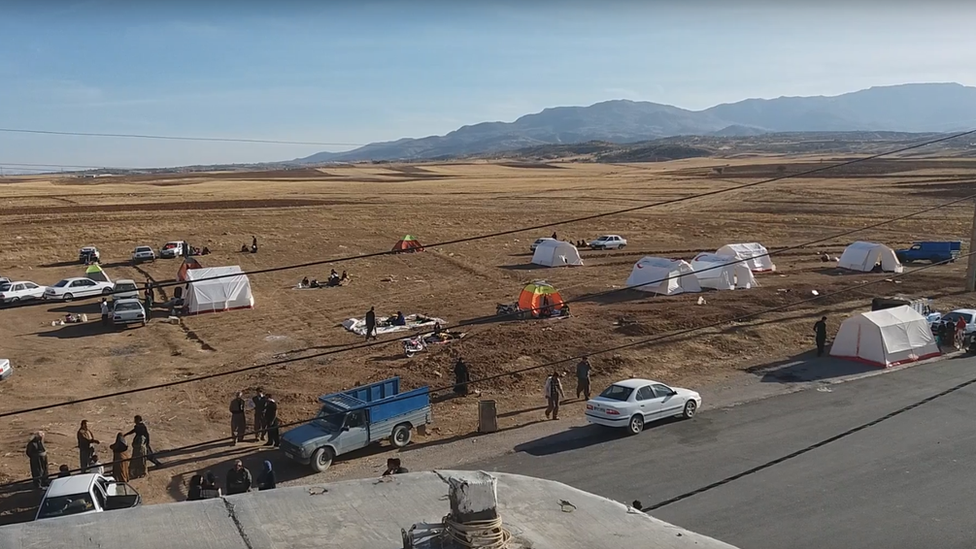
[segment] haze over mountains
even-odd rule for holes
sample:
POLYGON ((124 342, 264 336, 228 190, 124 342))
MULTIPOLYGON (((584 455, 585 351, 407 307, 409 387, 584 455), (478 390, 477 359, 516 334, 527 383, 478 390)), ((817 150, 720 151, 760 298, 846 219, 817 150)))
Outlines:
POLYGON ((615 99, 585 107, 556 107, 523 116, 512 122, 485 122, 460 128, 445 135, 370 144, 353 150, 339 153, 322 152, 293 161, 302 164, 379 160, 419 160, 494 153, 550 144, 564 144, 594 141, 630 143, 681 135, 744 136, 776 132, 835 132, 854 131, 949 132, 970 129, 976 125, 976 88, 953 83, 924 83, 877 87, 836 96, 784 97, 773 99, 751 99, 695 111, 654 103, 615 99))

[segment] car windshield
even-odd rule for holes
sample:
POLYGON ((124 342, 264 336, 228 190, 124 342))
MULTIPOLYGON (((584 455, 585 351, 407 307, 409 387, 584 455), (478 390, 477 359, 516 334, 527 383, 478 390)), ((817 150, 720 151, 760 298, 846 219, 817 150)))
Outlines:
POLYGON ((9 291, 12 283, 6 282, 3 283, 0 283, 0 292, 9 291))
POLYGON ((338 430, 341 429, 344 423, 345 418, 345 414, 327 405, 323 405, 315 418, 325 423, 332 429, 338 430))
POLYGON ((54 283, 54 287, 60 287, 58 288, 64 287, 68 285, 70 281, 68 279, 64 279, 62 280, 61 280, 55 284, 54 283))
POLYGON ((133 283, 118 283, 115 287, 115 291, 137 291, 137 286, 133 283))
POLYGON ((141 308, 141 304, 134 302, 118 302, 115 306, 115 311, 126 311, 137 310, 141 308))
POLYGON ((151 248, 147 247, 137 247, 135 251, 138 252, 148 252, 152 251, 151 248))
POLYGON ((78 494, 65 496, 49 498, 45 499, 36 518, 41 519, 72 515, 96 510, 90 494, 78 494))
POLYGON ((601 397, 614 400, 623 401, 627 401, 634 389, 617 385, 611 385, 599 395, 601 397))

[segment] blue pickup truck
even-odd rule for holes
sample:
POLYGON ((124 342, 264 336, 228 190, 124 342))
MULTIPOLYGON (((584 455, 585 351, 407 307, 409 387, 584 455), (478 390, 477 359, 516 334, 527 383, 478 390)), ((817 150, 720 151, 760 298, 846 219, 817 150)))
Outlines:
POLYGON ((384 380, 345 391, 319 397, 321 408, 315 419, 283 434, 280 449, 292 460, 310 466, 317 472, 323 472, 327 470, 335 457, 386 439, 395 447, 402 448, 410 442, 414 428, 431 422, 431 409, 428 386, 401 393, 399 376, 384 380))
POLYGON ((910 248, 897 250, 896 255, 901 263, 908 263, 916 261, 930 261, 931 263, 950 262, 954 262, 960 254, 961 248, 961 242, 957 241, 935 241, 931 242, 915 242, 910 248))

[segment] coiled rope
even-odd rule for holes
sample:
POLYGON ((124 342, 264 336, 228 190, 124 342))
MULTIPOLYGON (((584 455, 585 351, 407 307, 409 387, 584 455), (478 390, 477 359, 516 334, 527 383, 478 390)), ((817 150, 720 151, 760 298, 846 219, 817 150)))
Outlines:
POLYGON ((507 549, 512 538, 510 532, 503 528, 501 517, 485 521, 474 521, 464 524, 453 521, 448 515, 443 521, 445 528, 444 532, 460 546, 465 548, 480 549, 507 549))

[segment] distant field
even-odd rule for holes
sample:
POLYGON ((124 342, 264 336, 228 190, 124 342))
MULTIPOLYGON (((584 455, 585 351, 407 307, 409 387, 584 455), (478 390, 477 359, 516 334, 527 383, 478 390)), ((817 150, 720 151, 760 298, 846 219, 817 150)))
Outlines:
MULTIPOLYGON (((586 296, 622 286, 635 262, 646 254, 687 258, 729 243, 759 241, 771 249, 799 244, 976 192, 976 161, 920 159, 881 161, 672 205, 554 228, 560 238, 576 241, 614 232, 630 240, 625 251, 583 251, 583 268, 532 269, 528 245, 552 229, 429 249, 425 253, 371 258, 252 276, 256 309, 186 318, 182 326, 157 321, 144 328, 108 332, 97 324, 50 326, 68 311, 98 316, 97 302, 0 310, 0 353, 15 365, 16 374, 0 385, 1 411, 163 382, 342 347, 361 341, 338 325, 375 307, 380 314, 420 313, 458 322, 493 315, 497 303, 514 302, 525 283, 544 278, 568 298, 582 298, 567 321, 490 322, 467 328, 467 338, 406 360, 399 343, 327 356, 206 382, 10 418, 0 428, 0 482, 29 474, 23 448, 31 431, 46 430, 52 471, 61 463, 77 465, 74 435, 80 419, 88 418, 102 442, 127 429, 135 413, 148 417, 157 449, 229 435, 228 403, 236 390, 262 387, 276 395, 285 422, 311 415, 319 394, 399 374, 408 387, 449 384, 452 363, 462 355, 476 378, 501 373, 785 305, 869 281, 889 280, 872 287, 672 340, 593 357, 597 386, 631 374, 691 386, 803 353, 813 345, 812 322, 826 313, 833 331, 846 314, 865 309, 871 297, 899 293, 933 297, 940 306, 976 305, 973 296, 961 293, 965 264, 953 264, 895 281, 885 274, 841 274, 819 260, 820 251, 836 256, 852 240, 876 240, 897 248, 922 239, 966 239, 973 207, 966 204, 776 256, 777 273, 759 275, 760 289, 704 294, 708 303, 697 306, 698 295, 654 297, 631 291, 598 298, 586 296), (316 290, 292 289, 302 277, 325 279, 330 268, 351 273, 349 286, 316 290)), ((252 270, 387 250, 407 232, 429 244, 657 202, 824 166, 817 157, 728 160, 700 159, 648 164, 540 163, 523 161, 350 166, 268 172, 109 177, 92 179, 5 178, 0 203, 0 275, 47 284, 84 272, 74 261, 80 246, 96 244, 112 278, 174 280, 177 259, 131 267, 127 260, 132 248, 181 238, 215 253, 199 259, 205 266, 236 265, 252 270), (260 242, 258 255, 237 252, 254 234, 260 242)), ((211 466, 217 471, 242 452, 222 446, 172 458, 172 465, 133 483, 149 503, 182 498, 186 478, 211 466)), ((544 371, 499 378, 476 388, 497 401, 503 429, 539 419, 544 371)), ((476 424, 476 400, 438 402, 433 437, 447 440, 473 431, 476 424)), ((36 494, 5 494, 0 509, 8 520, 23 519, 36 494)))

